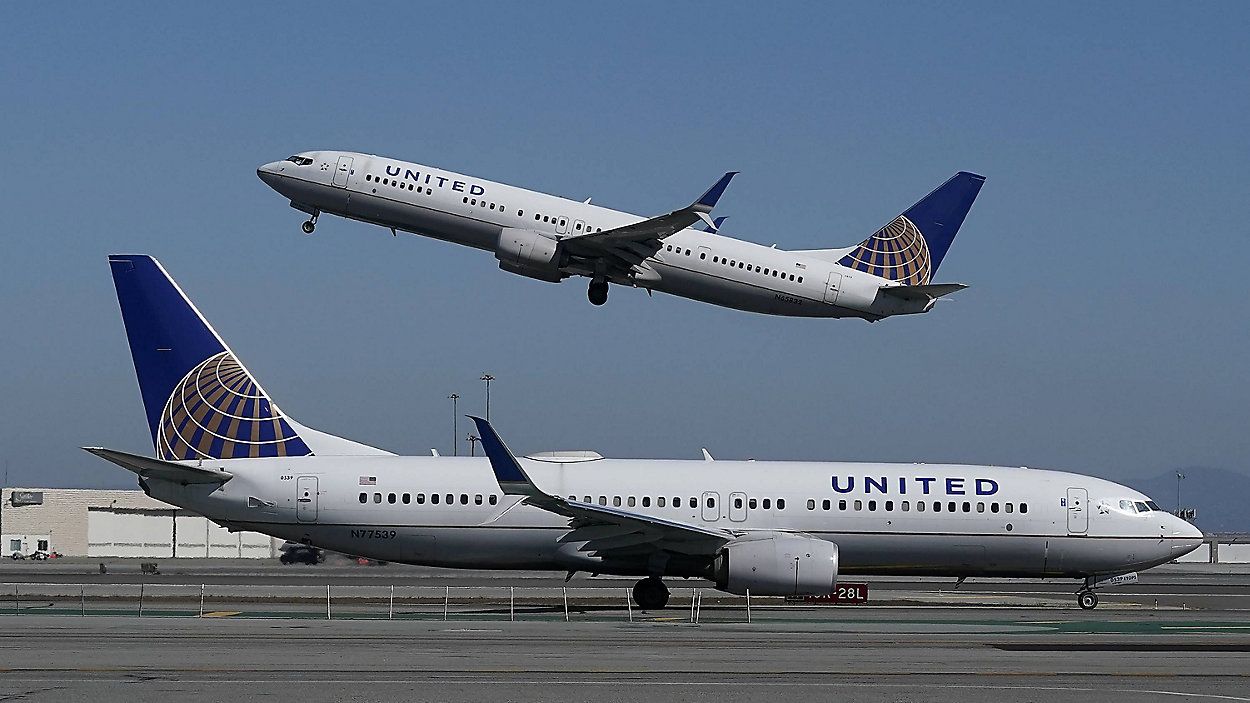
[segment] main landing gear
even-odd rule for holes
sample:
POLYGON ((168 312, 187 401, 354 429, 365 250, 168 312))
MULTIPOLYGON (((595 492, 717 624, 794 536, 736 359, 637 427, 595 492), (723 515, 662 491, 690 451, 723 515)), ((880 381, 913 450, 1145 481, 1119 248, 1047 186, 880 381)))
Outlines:
POLYGON ((665 607, 670 597, 670 592, 660 578, 652 576, 641 580, 634 585, 632 592, 633 601, 643 610, 658 610, 665 607))
POLYGON ((312 217, 308 220, 302 223, 302 231, 306 234, 312 234, 315 230, 316 222, 319 216, 320 212, 319 210, 314 210, 312 217))
POLYGON ((595 278, 590 282, 588 290, 588 299, 594 305, 599 306, 604 305, 607 301, 608 296, 609 284, 606 280, 595 278))

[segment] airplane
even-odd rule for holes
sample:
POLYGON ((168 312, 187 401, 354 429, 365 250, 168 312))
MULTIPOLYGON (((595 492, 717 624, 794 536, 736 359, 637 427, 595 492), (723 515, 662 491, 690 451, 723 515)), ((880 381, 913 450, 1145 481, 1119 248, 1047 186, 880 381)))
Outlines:
POLYGON ((138 475, 139 487, 154 498, 203 515, 230 529, 255 531, 290 541, 384 561, 453 568, 546 570, 641 577, 631 594, 642 609, 662 609, 670 594, 663 578, 703 578, 725 593, 766 596, 829 595, 843 574, 1079 578, 1078 603, 1084 609, 1098 605, 1097 589, 1123 582, 1141 570, 1176 559, 1201 545, 1203 533, 1131 488, 1098 478, 1058 471, 978 465, 757 461, 691 460, 612 459, 587 451, 515 455, 487 420, 473 417, 486 457, 402 456, 311 429, 283 412, 155 258, 115 254, 109 260, 155 452, 152 457, 99 447, 83 448, 138 475))
POLYGON ((355 152, 309 151, 258 167, 259 178, 310 217, 301 227, 311 235, 322 212, 373 224, 493 252, 504 271, 556 284, 571 276, 589 277, 588 298, 594 306, 607 303, 609 284, 643 288, 750 312, 793 317, 858 318, 873 322, 890 316, 928 312, 938 299, 967 287, 957 283, 933 283, 933 278, 985 180, 983 176, 961 171, 858 245, 843 248, 789 251, 723 236, 710 214, 736 173, 728 172, 689 206, 651 218, 489 181, 424 165, 355 152), (691 229, 702 221, 706 229, 691 229))

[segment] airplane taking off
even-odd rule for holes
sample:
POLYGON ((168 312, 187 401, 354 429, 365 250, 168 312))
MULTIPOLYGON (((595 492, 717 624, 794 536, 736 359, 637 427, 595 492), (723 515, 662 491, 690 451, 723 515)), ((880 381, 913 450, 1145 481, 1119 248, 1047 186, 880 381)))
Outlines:
POLYGON ((724 236, 710 214, 736 172, 727 173, 689 206, 650 218, 476 178, 422 165, 354 152, 311 151, 258 167, 258 177, 311 218, 303 223, 303 232, 311 234, 322 212, 405 231, 493 252, 503 270, 555 284, 575 274, 591 278, 587 296, 595 306, 606 303, 610 283, 658 291, 744 311, 795 317, 857 317, 871 322, 894 315, 928 312, 939 298, 967 287, 957 283, 936 283, 932 280, 985 180, 983 176, 962 171, 856 246, 831 249, 786 251, 724 236), (706 229, 691 229, 702 221, 706 229))
POLYGON ((474 418, 487 458, 397 455, 310 429, 285 415, 153 257, 120 254, 109 259, 155 450, 155 458, 102 448, 85 449, 137 474, 140 487, 152 497, 206 516, 221 525, 380 560, 454 568, 547 570, 640 576, 632 595, 641 608, 663 608, 670 595, 662 577, 704 577, 726 593, 762 595, 830 595, 840 574, 1083 578, 1077 599, 1083 609, 1097 606, 1096 588, 1133 578, 1129 573, 1171 561, 1201 545, 1203 533, 1130 488, 1102 479, 1064 472, 994 466, 808 462, 606 459, 592 452, 554 452, 517 458, 485 419, 474 418))

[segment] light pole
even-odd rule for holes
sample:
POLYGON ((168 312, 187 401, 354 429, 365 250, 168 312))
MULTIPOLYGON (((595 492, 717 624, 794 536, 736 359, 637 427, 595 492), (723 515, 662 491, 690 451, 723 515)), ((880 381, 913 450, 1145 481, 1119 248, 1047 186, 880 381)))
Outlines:
POLYGON ((483 373, 480 379, 486 383, 486 420, 490 422, 490 382, 496 379, 494 376, 488 373, 483 373))
POLYGON ((467 437, 467 441, 469 441, 471 448, 471 456, 475 456, 475 447, 477 442, 481 439, 471 433, 467 437))
POLYGON ((1176 474, 1177 478, 1177 485, 1176 514, 1180 517, 1181 507, 1181 481, 1185 478, 1185 474, 1178 471, 1176 474))
POLYGON ((458 456, 458 416, 457 407, 459 395, 454 392, 447 397, 453 401, 453 456, 458 456))

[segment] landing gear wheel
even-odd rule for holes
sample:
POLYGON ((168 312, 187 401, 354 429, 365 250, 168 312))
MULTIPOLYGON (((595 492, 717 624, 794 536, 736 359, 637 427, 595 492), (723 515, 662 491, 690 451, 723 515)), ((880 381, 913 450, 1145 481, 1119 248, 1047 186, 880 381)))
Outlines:
POLYGON ((609 286, 608 282, 604 280, 592 280, 588 289, 588 299, 594 305, 599 306, 603 305, 607 302, 609 286))
POLYGON ((1077 596, 1079 608, 1086 610, 1093 610, 1098 604, 1098 596, 1092 591, 1086 591, 1088 590, 1078 592, 1077 596))
POLYGON ((637 582, 633 588, 632 595, 635 603, 644 610, 658 610, 665 608, 670 596, 670 592, 659 577, 648 577, 637 582))
POLYGON ((305 234, 312 234, 315 229, 315 221, 311 219, 302 223, 302 229, 305 234))

